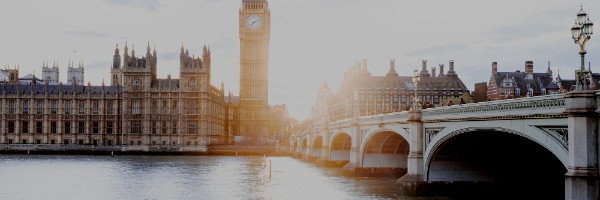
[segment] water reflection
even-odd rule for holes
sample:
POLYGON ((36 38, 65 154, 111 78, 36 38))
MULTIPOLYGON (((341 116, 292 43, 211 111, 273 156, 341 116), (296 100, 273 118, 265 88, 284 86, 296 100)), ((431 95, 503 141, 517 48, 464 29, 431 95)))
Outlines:
POLYGON ((405 197, 399 197, 396 193, 395 178, 348 178, 341 176, 337 170, 318 168, 312 164, 286 157, 276 157, 266 158, 261 156, 251 157, 201 156, 114 156, 34 155, 0 155, 0 199, 325 199, 329 200, 342 199, 413 199, 405 197), (270 172, 268 160, 272 161, 271 177, 269 177, 270 172))

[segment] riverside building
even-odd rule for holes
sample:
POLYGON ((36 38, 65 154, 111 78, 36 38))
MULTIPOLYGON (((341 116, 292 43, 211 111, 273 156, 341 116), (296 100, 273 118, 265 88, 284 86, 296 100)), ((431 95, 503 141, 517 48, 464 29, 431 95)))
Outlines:
MULTIPOLYGON (((361 116, 372 115, 409 110, 411 104, 412 104, 415 92, 415 86, 411 76, 399 76, 395 69, 395 60, 391 60, 389 70, 385 76, 374 76, 369 72, 366 58, 361 62, 357 62, 345 74, 344 79, 339 89, 331 98, 328 105, 329 121, 335 121, 352 118, 354 115, 354 110, 358 109, 357 115, 361 116), (355 105, 355 98, 359 98, 355 105)), ((421 102, 427 102, 432 103, 434 107, 443 106, 450 99, 457 105, 462 97, 467 102, 471 102, 470 93, 455 71, 454 70, 454 60, 449 60, 449 70, 445 73, 443 64, 439 64, 439 74, 436 74, 436 67, 431 68, 431 74, 428 69, 426 60, 422 60, 422 67, 419 73, 420 79, 417 90, 417 95, 421 102)))
POLYGON ((6 69, 1 72, 6 78, 0 84, 0 128, 1 132, 0 143, 5 144, 5 150, 103 150, 142 151, 205 151, 208 144, 221 143, 228 140, 225 130, 225 101, 223 83, 219 89, 211 84, 211 53, 209 48, 205 46, 201 57, 190 56, 189 51, 182 46, 180 54, 180 79, 174 79, 169 76, 163 79, 157 78, 157 56, 156 49, 151 51, 149 43, 145 55, 137 58, 134 50, 129 51, 126 43, 122 59, 117 45, 110 68, 111 78, 110 85, 83 85, 83 63, 77 69, 69 65, 69 81, 64 84, 58 81, 58 66, 48 67, 46 63, 43 67, 44 78, 39 79, 33 75, 30 81, 18 80, 18 69, 6 69))

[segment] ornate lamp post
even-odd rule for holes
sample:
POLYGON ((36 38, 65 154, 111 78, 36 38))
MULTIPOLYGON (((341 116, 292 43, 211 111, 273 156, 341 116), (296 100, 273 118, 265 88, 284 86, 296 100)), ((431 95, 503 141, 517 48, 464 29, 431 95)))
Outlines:
POLYGON ((582 9, 577 13, 577 17, 574 25, 572 26, 571 30, 573 41, 581 47, 579 53, 581 56, 581 65, 580 69, 577 74, 577 80, 576 84, 577 90, 588 90, 589 86, 586 81, 586 76, 587 78, 589 72, 585 70, 584 61, 584 57, 586 53, 585 47, 585 43, 590 39, 593 32, 593 23, 589 19, 586 12, 582 9))
POLYGON ((414 84, 414 93, 413 104, 412 109, 415 110, 419 110, 420 108, 419 100, 418 95, 418 84, 420 80, 420 76, 418 70, 415 69, 413 73, 412 80, 414 84))

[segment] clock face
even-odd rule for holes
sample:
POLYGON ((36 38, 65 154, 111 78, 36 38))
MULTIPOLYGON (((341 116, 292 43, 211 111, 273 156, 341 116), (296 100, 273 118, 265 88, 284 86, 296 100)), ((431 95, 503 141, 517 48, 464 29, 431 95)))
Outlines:
POLYGON ((246 23, 247 27, 253 30, 260 28, 262 25, 262 20, 261 16, 257 15, 249 15, 246 20, 246 23))

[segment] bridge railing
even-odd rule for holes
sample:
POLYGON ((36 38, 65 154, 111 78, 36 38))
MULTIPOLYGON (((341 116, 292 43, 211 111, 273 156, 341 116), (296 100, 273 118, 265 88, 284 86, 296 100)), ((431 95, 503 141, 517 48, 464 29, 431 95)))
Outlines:
POLYGON ((472 103, 460 105, 447 106, 431 109, 423 109, 423 120, 440 120, 457 119, 480 118, 492 118, 515 117, 521 117, 525 116, 530 117, 541 117, 555 115, 562 115, 565 110, 565 101, 564 94, 557 94, 551 95, 529 97, 516 99, 492 101, 486 102, 472 103))
MULTIPOLYGON (((550 116, 555 117, 558 115, 562 116, 565 109, 565 94, 555 94, 551 95, 539 96, 505 100, 501 100, 466 104, 423 109, 423 120, 452 120, 479 119, 492 118, 496 119, 501 118, 528 117, 546 117, 550 116)), ((399 123, 407 123, 408 117, 408 111, 399 112, 366 116, 359 117, 360 124, 399 123)), ((333 129, 351 126, 353 119, 344 119, 329 124, 329 128, 333 129)), ((600 91, 598 99, 600 103, 600 91)))

